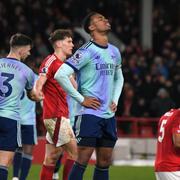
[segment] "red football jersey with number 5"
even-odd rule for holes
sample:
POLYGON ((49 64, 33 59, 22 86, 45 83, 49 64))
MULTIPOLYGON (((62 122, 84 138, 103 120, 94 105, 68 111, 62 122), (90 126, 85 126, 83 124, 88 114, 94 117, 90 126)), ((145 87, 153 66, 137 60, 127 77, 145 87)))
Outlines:
POLYGON ((158 172, 163 172, 180 171, 180 148, 175 147, 173 143, 173 134, 180 134, 180 109, 172 109, 166 113, 160 118, 158 126, 158 131, 157 148, 155 164, 155 171, 158 172))

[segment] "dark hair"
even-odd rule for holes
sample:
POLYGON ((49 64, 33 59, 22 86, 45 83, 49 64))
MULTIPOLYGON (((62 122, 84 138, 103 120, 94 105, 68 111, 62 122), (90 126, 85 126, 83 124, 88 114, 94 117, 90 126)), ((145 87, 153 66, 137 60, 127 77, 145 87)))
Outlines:
POLYGON ((99 14, 96 12, 91 12, 86 16, 85 17, 83 20, 82 26, 85 31, 89 34, 90 32, 89 28, 91 20, 91 17, 95 15, 95 14, 99 14))
POLYGON ((32 48, 33 44, 32 39, 29 37, 25 35, 20 33, 15 33, 17 34, 12 35, 10 39, 10 47, 21 46, 23 46, 30 45, 32 48))
POLYGON ((67 37, 72 37, 72 31, 68 29, 58 29, 56 30, 50 34, 49 41, 53 44, 55 41, 59 40, 63 40, 67 37))

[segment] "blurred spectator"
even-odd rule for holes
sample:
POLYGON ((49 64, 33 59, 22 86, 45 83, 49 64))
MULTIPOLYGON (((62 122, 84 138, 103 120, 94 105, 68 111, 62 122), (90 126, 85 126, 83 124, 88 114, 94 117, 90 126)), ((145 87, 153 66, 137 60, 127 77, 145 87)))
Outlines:
POLYGON ((157 97, 154 98, 151 103, 150 108, 150 116, 153 117, 158 117, 162 116, 165 112, 169 111, 170 109, 175 107, 175 103, 174 102, 169 95, 169 94, 166 89, 162 88, 158 90, 157 97))

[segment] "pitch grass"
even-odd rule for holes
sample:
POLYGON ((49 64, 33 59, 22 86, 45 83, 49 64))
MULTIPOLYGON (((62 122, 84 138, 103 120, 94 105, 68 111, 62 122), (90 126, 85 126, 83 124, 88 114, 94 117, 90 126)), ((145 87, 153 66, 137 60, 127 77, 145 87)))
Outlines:
MULTIPOLYGON (((110 180, 155 180, 154 172, 152 167, 146 166, 148 167, 141 167, 123 166, 111 166, 110 171, 110 180)), ((40 165, 33 165, 31 168, 29 175, 27 179, 28 180, 39 180, 39 175, 41 167, 40 165)), ((88 166, 84 176, 84 180, 92 180, 93 170, 93 166, 88 166)), ((12 168, 10 168, 9 171, 9 176, 8 180, 12 180, 12 168)), ((61 176, 61 173, 62 169, 61 167, 60 174, 61 176)), ((61 180, 61 178, 59 179, 61 180)))

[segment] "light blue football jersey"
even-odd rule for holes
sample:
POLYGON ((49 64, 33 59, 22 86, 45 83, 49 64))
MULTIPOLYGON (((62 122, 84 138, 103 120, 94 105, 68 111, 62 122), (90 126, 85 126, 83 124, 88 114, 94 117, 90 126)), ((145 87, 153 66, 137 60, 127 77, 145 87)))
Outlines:
POLYGON ((12 58, 1 58, 0 61, 0 116, 8 118, 15 120, 20 120, 20 99, 23 93, 24 89, 30 90, 33 88, 34 80, 34 72, 26 65, 16 59, 12 58))
POLYGON ((89 42, 76 51, 74 55, 68 59, 65 63, 66 63, 74 69, 77 75, 78 91, 84 96, 90 96, 99 99, 101 106, 98 110, 96 110, 82 106, 78 102, 75 115, 88 114, 92 114, 101 117, 105 118, 109 118, 114 116, 114 112, 110 111, 110 105, 112 102, 114 89, 115 73, 118 68, 121 68, 121 56, 119 50, 114 45, 110 44, 106 47, 99 46, 99 45, 91 41, 89 42))
MULTIPOLYGON (((36 106, 36 102, 31 100, 28 98, 26 90, 24 90, 22 95, 20 99, 20 114, 21 118, 20 120, 20 124, 27 125, 36 125, 36 109, 35 111, 36 106)), ((38 78, 38 77, 35 73, 34 77, 35 75, 35 82, 38 78)))

